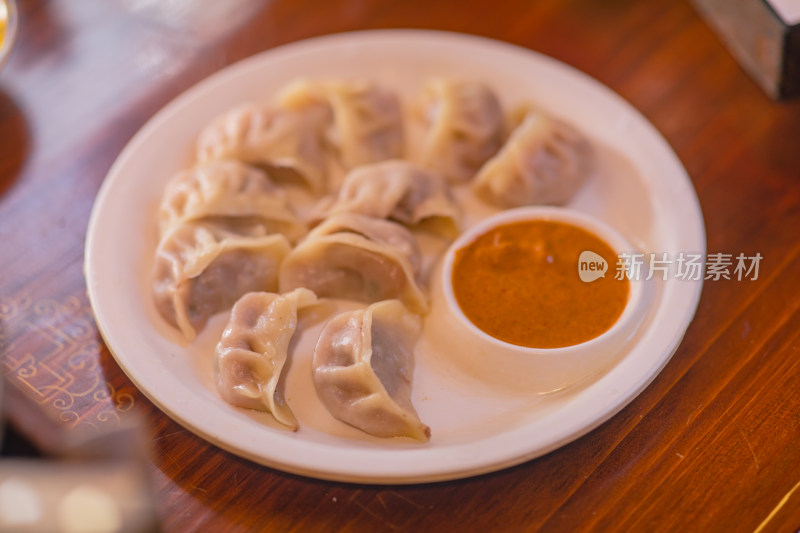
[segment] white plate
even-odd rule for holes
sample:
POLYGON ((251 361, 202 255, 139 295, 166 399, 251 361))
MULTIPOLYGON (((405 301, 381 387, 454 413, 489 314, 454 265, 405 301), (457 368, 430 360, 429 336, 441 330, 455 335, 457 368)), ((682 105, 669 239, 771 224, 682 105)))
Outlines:
MULTIPOLYGON (((251 57, 217 73, 180 96, 152 118, 130 142, 111 169, 96 200, 87 235, 85 266, 89 294, 100 332, 123 371, 156 405, 184 426, 218 446, 259 463, 287 471, 327 479, 381 483, 410 483, 458 478, 499 469, 540 456, 590 431, 619 411, 649 384, 675 351, 695 311, 703 282, 671 279, 658 284, 649 313, 634 344, 607 373, 582 386, 553 395, 512 394, 471 379, 424 350, 418 354, 413 399, 422 419, 432 427, 433 436, 428 444, 371 438, 328 417, 308 384, 308 354, 296 355, 287 384, 288 399, 303 425, 296 434, 282 429, 265 416, 231 407, 218 397, 211 380, 211 351, 227 317, 216 316, 196 341, 188 346, 159 318, 151 301, 149 272, 156 241, 155 211, 166 180, 191 161, 191 148, 196 134, 212 117, 246 100, 269 100, 282 85, 298 77, 331 78, 361 76, 392 84, 406 99, 418 90, 423 79, 437 74, 485 80, 498 90, 506 105, 532 100, 574 124, 604 145, 601 177, 592 181, 570 205, 612 224, 642 251, 705 253, 705 237, 701 211, 688 175, 664 139, 636 110, 604 86, 569 67, 531 51, 477 37, 418 30, 384 30, 333 35, 291 44, 251 57)), ((304 332, 309 343, 315 326, 304 332)))

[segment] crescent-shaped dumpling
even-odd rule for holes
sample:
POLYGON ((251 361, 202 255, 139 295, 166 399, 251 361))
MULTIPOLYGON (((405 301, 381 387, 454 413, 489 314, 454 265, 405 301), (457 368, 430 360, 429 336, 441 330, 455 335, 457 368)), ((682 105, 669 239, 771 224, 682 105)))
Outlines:
POLYGON ((422 106, 425 122, 425 131, 423 151, 421 162, 423 166, 430 168, 442 175, 450 182, 468 182, 486 161, 495 154, 502 144, 504 135, 504 118, 499 99, 489 87, 481 83, 438 78, 428 82, 423 91, 422 106))
POLYGON ((201 163, 229 159, 233 159, 264 168, 279 180, 302 181, 315 193, 322 193, 326 190, 327 166, 325 146, 323 137, 324 131, 331 119, 330 110, 325 106, 310 106, 302 110, 263 107, 252 104, 247 104, 235 108, 216 118, 201 131, 197 141, 197 160, 201 163))
POLYGON ((166 321, 180 330, 188 340, 192 340, 213 314, 230 308, 243 294, 253 291, 273 291, 277 289, 279 266, 290 250, 290 244, 282 234, 265 235, 262 228, 257 224, 249 232, 238 226, 237 231, 220 224, 211 222, 185 222, 173 228, 162 238, 156 251, 153 275, 153 295, 157 310, 166 321))
POLYGON ((408 311, 397 299, 374 303, 365 309, 342 313, 329 321, 321 333, 315 349, 312 364, 313 381, 320 400, 334 417, 377 437, 410 437, 424 442, 430 438, 430 428, 421 422, 411 401, 411 396, 414 362, 414 347, 420 332, 420 318, 408 311))
POLYGON ((289 345, 297 327, 299 310, 316 303, 316 297, 311 291, 301 288, 284 295, 262 292, 252 292, 241 297, 233 307, 229 321, 215 350, 214 367, 218 391, 226 401, 236 406, 270 412, 281 423, 296 430, 298 423, 287 403, 284 394, 284 367, 289 355, 289 345))
POLYGON ((326 139, 337 155, 344 169, 351 169, 361 165, 402 157, 404 150, 404 127, 402 110, 398 96, 392 91, 378 84, 361 79, 342 81, 317 81, 301 80, 289 85, 279 97, 279 104, 288 109, 300 110, 322 104, 329 106, 333 118, 326 132, 326 139))
POLYGON ((379 218, 387 218, 411 227, 423 227, 447 237, 452 237, 458 234, 460 210, 443 178, 434 172, 404 160, 391 160, 359 167, 348 173, 336 197, 321 200, 316 209, 323 215, 346 213, 356 213, 379 218))
POLYGON ((564 204, 570 200, 584 183, 594 167, 592 147, 588 140, 573 127, 539 111, 533 110, 527 113, 520 125, 516 127, 501 151, 483 166, 473 182, 474 191, 492 203, 502 207, 545 204, 564 204))
POLYGON ((179 223, 192 220, 223 220, 231 224, 256 222, 262 224, 266 233, 280 233, 286 236, 290 242, 295 242, 304 236, 307 230, 305 225, 291 209, 283 190, 275 184, 263 170, 232 160, 225 160, 192 167, 176 174, 166 185, 159 210, 159 224, 162 234, 179 223))
POLYGON ((308 236, 295 247, 282 263, 280 271, 280 291, 284 292, 300 287, 306 287, 312 290, 320 297, 342 298, 370 303, 386 299, 399 298, 413 311, 421 314, 427 312, 427 302, 415 279, 420 263, 420 252, 414 238, 406 228, 394 222, 361 215, 346 213, 332 216, 311 231, 308 236))

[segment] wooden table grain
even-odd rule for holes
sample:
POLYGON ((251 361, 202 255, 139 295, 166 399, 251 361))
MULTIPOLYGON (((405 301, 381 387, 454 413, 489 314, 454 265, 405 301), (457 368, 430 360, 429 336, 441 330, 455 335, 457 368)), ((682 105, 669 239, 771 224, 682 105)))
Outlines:
POLYGON ((148 465, 161 526, 166 531, 391 531, 395 530, 592 531, 796 531, 800 525, 800 111, 800 102, 772 102, 743 71, 687 2, 666 0, 447 1, 299 0, 196 2, 181 0, 20 0, 20 32, 11 59, 0 72, 0 347, 8 383, 69 427, 103 428, 136 410, 145 418, 151 450, 148 465), (543 457, 489 475, 428 485, 376 486, 319 481, 261 467, 208 444, 161 413, 127 379, 105 347, 93 321, 82 273, 84 237, 93 200, 110 166, 128 140, 160 108, 185 89, 230 63, 272 47, 312 36, 359 29, 394 27, 430 28, 482 35, 539 51, 578 68, 610 87, 642 112, 669 141, 690 174, 704 212, 710 253, 763 255, 758 280, 706 281, 696 316, 674 357, 650 386, 616 416, 586 436, 543 457))

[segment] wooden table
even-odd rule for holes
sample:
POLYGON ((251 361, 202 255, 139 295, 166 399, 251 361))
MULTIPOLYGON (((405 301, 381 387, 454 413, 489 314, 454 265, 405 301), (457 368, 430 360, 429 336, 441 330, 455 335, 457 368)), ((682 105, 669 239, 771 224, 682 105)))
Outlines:
POLYGON ((335 1, 203 2, 120 0, 22 0, 20 36, 11 60, 0 72, 0 344, 9 384, 70 427, 114 425, 125 412, 138 410, 146 418, 151 448, 149 470, 164 531, 337 530, 426 530, 663 531, 795 531, 800 525, 800 138, 800 102, 774 103, 750 80, 688 3, 665 0, 600 2, 590 0, 525 2, 335 1), (709 252, 762 254, 758 280, 706 281, 697 314, 676 354, 654 382, 619 414, 588 435, 541 458, 490 475, 429 485, 384 487, 319 481, 271 470, 224 452, 195 436, 157 410, 122 373, 98 335, 86 295, 82 272, 84 237, 94 197, 106 173, 124 145, 151 115, 182 91, 231 62, 285 43, 332 32, 387 27, 432 28, 477 34, 521 45, 564 61, 600 80, 641 110, 673 146, 694 182, 705 216, 709 252))

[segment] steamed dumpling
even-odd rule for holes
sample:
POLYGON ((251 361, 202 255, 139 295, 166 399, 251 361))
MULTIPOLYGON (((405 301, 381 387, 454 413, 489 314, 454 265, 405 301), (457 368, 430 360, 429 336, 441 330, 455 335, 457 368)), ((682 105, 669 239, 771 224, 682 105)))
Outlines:
POLYGON ((421 254, 417 242, 411 233, 405 228, 393 222, 355 213, 339 213, 329 217, 316 227, 309 236, 315 238, 334 234, 349 233, 360 235, 371 241, 388 245, 401 255, 409 264, 414 275, 418 274, 421 261, 421 254))
POLYGON ((334 119, 328 128, 326 138, 336 152, 344 168, 348 169, 365 164, 402 157, 404 149, 404 128, 402 111, 399 99, 395 93, 377 84, 364 80, 313 82, 303 80, 290 85, 280 97, 280 104, 290 109, 302 109, 321 104, 329 105, 334 119))
POLYGON ((480 83, 440 79, 433 79, 424 88, 422 107, 425 115, 426 129, 421 164, 441 174, 450 182, 462 182, 470 180, 484 163, 497 152, 503 142, 504 132, 504 117, 499 100, 490 88, 480 83))
POLYGON ((215 350, 214 367, 218 391, 226 401, 236 406, 270 412, 281 423, 296 430, 298 423, 284 397, 284 367, 289 355, 289 345, 297 327, 299 309, 312 305, 316 302, 316 296, 309 290, 301 288, 284 295, 264 292, 252 292, 244 295, 234 304, 229 322, 215 350))
POLYGON ((181 331, 188 340, 192 340, 213 314, 230 308, 242 294, 253 291, 273 291, 277 289, 279 266, 290 250, 290 244, 282 234, 265 234, 261 225, 229 227, 218 222, 182 222, 164 235, 156 250, 153 279, 153 296, 158 311, 166 321, 181 331))
POLYGON ((473 182, 473 187, 478 194, 497 205, 503 207, 543 204, 563 204, 569 201, 584 183, 593 168, 593 153, 591 145, 585 137, 571 126, 537 111, 529 111, 519 126, 515 128, 507 142, 500 152, 486 163, 473 182))
POLYGON ((358 167, 347 175, 337 196, 323 200, 331 205, 319 207, 322 211, 329 214, 348 213, 358 213, 378 218, 388 218, 406 225, 413 226, 421 224, 439 233, 449 237, 458 233, 459 209, 445 181, 436 173, 409 162, 401 160, 390 160, 384 162, 358 167))
POLYGON ((172 227, 184 221, 204 219, 225 220, 231 223, 241 222, 245 223, 260 222, 268 233, 282 233, 292 242, 299 240, 306 232, 305 225, 290 208, 283 190, 274 184, 264 171, 236 161, 229 160, 212 162, 204 165, 198 165, 180 172, 167 183, 159 209, 159 221, 162 234, 172 227))
POLYGON ((234 108, 213 121, 201 131, 197 143, 197 159, 201 164, 230 158, 267 169, 277 179, 304 182, 314 193, 322 193, 326 188, 327 165, 323 133, 331 119, 330 110, 325 106, 320 105, 308 106, 301 110, 291 110, 280 108, 266 108, 251 104, 234 108))
POLYGON ((380 437, 409 437, 426 442, 430 436, 430 430, 419 418, 411 401, 411 393, 414 363, 414 347, 420 332, 420 319, 411 313, 396 299, 373 304, 366 309, 343 313, 330 320, 321 333, 315 349, 312 364, 313 381, 320 400, 334 417, 368 433, 380 437))
POLYGON ((406 228, 393 222, 355 214, 341 214, 332 216, 313 230, 285 259, 280 270, 280 291, 284 292, 300 287, 306 287, 312 290, 320 297, 344 298, 369 303, 392 298, 401 299, 413 312, 427 313, 427 303, 415 279, 420 265, 420 252, 414 238, 406 228))

